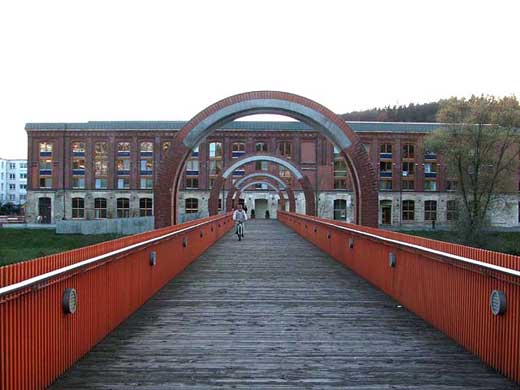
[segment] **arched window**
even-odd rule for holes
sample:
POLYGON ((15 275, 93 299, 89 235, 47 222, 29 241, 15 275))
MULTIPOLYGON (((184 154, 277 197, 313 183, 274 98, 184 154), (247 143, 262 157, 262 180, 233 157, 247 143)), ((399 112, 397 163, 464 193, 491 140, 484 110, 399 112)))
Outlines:
POLYGON ((185 212, 186 214, 197 213, 198 211, 198 199, 196 198, 187 198, 185 201, 185 212))
POLYGON ((82 198, 72 198, 72 218, 77 219, 81 219, 85 217, 84 199, 82 198))
POLYGON ((153 214, 153 202, 152 198, 141 198, 139 201, 140 215, 141 217, 148 216, 152 216, 153 214))
POLYGON ((95 218, 98 219, 103 219, 107 218, 107 200, 104 198, 95 198, 94 201, 95 218))
POLYGON ((424 203, 424 217, 425 221, 434 221, 438 218, 436 218, 437 214, 437 201, 433 200, 426 200, 424 203))
POLYGON ((129 199, 127 198, 117 198, 117 218, 129 218, 130 214, 129 199))
POLYGON ((404 200, 402 203, 402 220, 405 221, 414 221, 415 217, 414 210, 414 201, 412 200, 404 200))
POLYGON ((347 201, 343 199, 335 199, 334 202, 334 220, 339 220, 343 221, 347 219, 347 201))

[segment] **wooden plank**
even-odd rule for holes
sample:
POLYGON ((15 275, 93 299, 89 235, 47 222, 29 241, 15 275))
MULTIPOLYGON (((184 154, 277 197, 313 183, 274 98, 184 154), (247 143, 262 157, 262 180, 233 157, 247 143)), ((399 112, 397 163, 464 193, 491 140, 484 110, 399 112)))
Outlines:
MULTIPOLYGON (((517 387, 439 332, 355 275, 281 224, 272 220, 254 220, 247 223, 245 240, 239 243, 234 235, 228 234, 96 347, 53 385, 53 389, 94 388, 124 389, 137 386, 141 388, 230 388, 239 389, 262 388, 378 389, 401 388, 447 389, 513 389, 517 387)), ((176 261, 173 253, 169 261, 176 261)))

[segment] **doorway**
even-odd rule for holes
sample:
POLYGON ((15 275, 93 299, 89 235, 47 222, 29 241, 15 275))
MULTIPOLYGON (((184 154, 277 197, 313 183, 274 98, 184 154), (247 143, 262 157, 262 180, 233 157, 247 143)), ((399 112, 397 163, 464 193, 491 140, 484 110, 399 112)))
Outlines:
POLYGON ((268 209, 268 201, 265 199, 255 199, 254 203, 255 209, 255 217, 258 218, 262 219, 266 218, 266 212, 268 209))
POLYGON ((392 221, 391 222, 392 216, 392 210, 391 201, 386 200, 388 201, 381 201, 381 224, 384 225, 391 225, 392 221))
POLYGON ((50 224, 51 222, 51 217, 52 213, 51 206, 51 199, 46 197, 42 198, 39 198, 38 203, 38 214, 41 218, 41 223, 46 224, 50 224))

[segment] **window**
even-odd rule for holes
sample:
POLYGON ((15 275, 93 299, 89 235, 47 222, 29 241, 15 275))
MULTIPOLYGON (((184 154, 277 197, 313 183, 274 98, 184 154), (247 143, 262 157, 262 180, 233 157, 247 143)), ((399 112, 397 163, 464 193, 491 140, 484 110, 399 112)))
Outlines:
POLYGON ((51 171, 52 169, 52 159, 44 159, 40 160, 40 171, 51 171))
POLYGON ((117 171, 118 175, 129 175, 130 173, 130 159, 119 159, 116 161, 117 171))
POLYGON ((402 217, 403 221, 413 221, 414 219, 414 201, 412 200, 404 200, 402 203, 403 210, 402 211, 402 217))
POLYGON ((129 189, 130 187, 130 182, 129 178, 118 178, 117 183, 117 188, 120 189, 129 189))
POLYGON ((266 161, 256 161, 255 164, 255 170, 260 171, 258 170, 268 171, 268 162, 266 161))
POLYGON ((27 185, 25 184, 21 184, 20 187, 21 190, 26 190, 27 189, 27 185))
POLYGON ((403 153, 402 158, 405 159, 414 159, 415 157, 414 148, 414 144, 404 144, 403 147, 403 153))
POLYGON ((292 179, 291 173, 290 170, 285 167, 281 165, 279 167, 279 176, 289 184, 291 183, 292 179))
POLYGON ((141 217, 148 216, 152 216, 153 214, 153 203, 151 198, 141 198, 139 201, 140 215, 141 217))
POLYGON ((448 180, 446 183, 446 191, 455 191, 457 188, 457 181, 452 180, 448 180))
POLYGON ((16 188, 16 184, 9 184, 9 190, 15 190, 16 188))
POLYGON ((142 177, 140 180, 140 188, 143 189, 153 189, 153 180, 152 178, 142 177))
POLYGON ((79 171, 84 174, 85 168, 85 159, 83 158, 73 158, 72 163, 72 167, 73 171, 75 174, 80 173, 79 171))
POLYGON ((223 164, 222 158, 223 156, 222 143, 218 142, 213 142, 209 144, 209 174, 210 178, 209 182, 210 184, 210 188, 212 187, 216 176, 217 176, 221 173, 223 164))
POLYGON ((187 177, 186 180, 186 188, 189 189, 198 189, 199 186, 198 181, 198 177, 187 177))
POLYGON ((129 155, 131 149, 130 142, 119 142, 117 145, 117 149, 118 155, 129 155))
POLYGON ((117 198, 117 218, 129 218, 130 214, 129 205, 129 199, 127 198, 117 198))
POLYGON ((392 154, 392 144, 389 144, 385 143, 380 145, 380 153, 383 154, 392 154))
POLYGON ((27 179, 27 173, 20 173, 20 179, 27 179))
POLYGON ((83 198, 72 198, 72 218, 75 219, 79 219, 84 218, 85 215, 84 200, 83 198))
POLYGON ((162 143, 162 149, 164 153, 167 153, 168 151, 171 147, 171 143, 170 141, 166 141, 162 143))
POLYGON ((27 163, 20 163, 20 168, 23 169, 27 169, 27 163))
POLYGON ((107 187, 108 182, 106 178, 96 178, 95 181, 95 189, 106 189, 107 187))
POLYGON ((345 221, 347 218, 347 204, 346 200, 342 199, 335 199, 333 204, 334 206, 334 220, 338 220, 345 221))
POLYGON ((84 189, 85 187, 85 178, 83 177, 76 177, 76 176, 72 178, 72 187, 75 189, 84 189))
POLYGON ((438 183, 434 180, 425 180, 424 185, 424 190, 427 191, 436 191, 437 189, 436 183, 438 183))
POLYGON ((415 163, 413 162, 403 162, 402 165, 402 176, 409 176, 414 174, 415 163))
POLYGON ((391 191, 392 189, 392 180, 385 180, 383 179, 379 181, 379 189, 382 191, 391 191))
POLYGON ((232 144, 232 158, 234 158, 234 159, 242 157, 245 153, 245 143, 240 142, 236 142, 232 144))
POLYGON ((437 164, 435 163, 425 163, 424 166, 424 171, 427 176, 429 175, 427 174, 436 174, 437 172, 437 164))
POLYGON ((198 199, 196 198, 187 198, 185 201, 185 212, 186 214, 197 213, 198 211, 198 199))
POLYGON ((347 189, 347 167, 346 162, 342 156, 339 149, 336 147, 334 147, 334 158, 333 185, 334 189, 347 189))
POLYGON ((380 176, 383 177, 391 177, 392 175, 392 162, 390 161, 381 161, 380 164, 380 176))
POLYGON ((140 162, 140 171, 141 175, 152 175, 153 173, 153 160, 151 159, 142 159, 140 162))
POLYGON ((413 191, 414 189, 414 180, 405 180, 403 179, 401 183, 403 192, 404 191, 413 191))
POLYGON ((106 189, 108 182, 107 175, 108 177, 108 144, 105 142, 95 142, 94 159, 94 165, 95 187, 97 189, 106 189))
POLYGON ((425 221, 434 221, 438 218, 436 218, 437 214, 437 201, 433 200, 426 200, 424 203, 424 217, 425 221))
POLYGON ((73 142, 72 145, 72 152, 73 156, 84 156, 85 154, 85 143, 83 142, 73 142))
POLYGON ((197 159, 191 159, 186 162, 186 171, 187 175, 198 175, 199 171, 199 160, 197 159))
POLYGON ((39 145, 40 156, 51 156, 52 154, 53 148, 53 144, 49 142, 40 142, 39 145))
POLYGON ((458 219, 458 207, 457 200, 448 200, 447 203, 447 212, 446 219, 449 221, 454 221, 458 219))
POLYGON ((9 163, 9 169, 12 170, 16 169, 16 163, 9 163))
POLYGON ((52 178, 50 177, 40 177, 39 182, 39 187, 42 188, 51 188, 52 186, 52 178))
POLYGON ((280 142, 278 145, 278 147, 279 155, 289 159, 291 159, 292 155, 292 143, 288 142, 280 142))
POLYGON ((94 206, 95 218, 98 219, 103 219, 107 218, 107 200, 104 198, 95 198, 94 201, 94 206))
POLYGON ((258 152, 268 152, 268 147, 266 143, 264 142, 257 142, 255 146, 255 151, 258 152))
POLYGON ((151 142, 141 142, 140 147, 140 151, 142 156, 152 156, 153 154, 153 143, 151 142))
POLYGON ((9 174, 9 179, 11 180, 15 180, 16 178, 16 174, 9 174))

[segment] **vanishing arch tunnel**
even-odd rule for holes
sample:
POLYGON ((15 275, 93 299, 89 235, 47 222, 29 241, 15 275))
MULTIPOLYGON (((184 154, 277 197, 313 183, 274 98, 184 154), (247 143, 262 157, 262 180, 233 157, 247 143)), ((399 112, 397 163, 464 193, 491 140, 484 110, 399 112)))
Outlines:
MULTIPOLYGON (((339 116, 320 104, 304 97, 284 92, 272 91, 257 91, 244 93, 228 97, 207 107, 190 120, 177 134, 167 156, 161 165, 159 176, 155 189, 155 224, 157 228, 177 223, 177 201, 182 168, 191 152, 201 141, 219 127, 241 117, 257 114, 278 114, 287 116, 305 123, 321 132, 340 149, 350 171, 356 199, 355 208, 355 223, 377 227, 378 195, 375 173, 367 154, 359 138, 354 132, 339 116)), ((312 211, 314 212, 314 199, 313 197, 312 211)))

